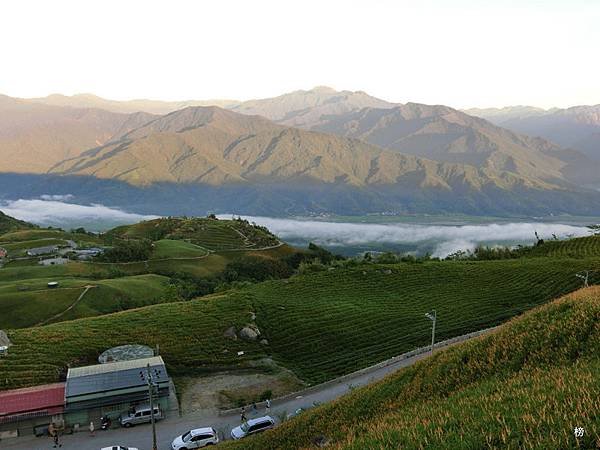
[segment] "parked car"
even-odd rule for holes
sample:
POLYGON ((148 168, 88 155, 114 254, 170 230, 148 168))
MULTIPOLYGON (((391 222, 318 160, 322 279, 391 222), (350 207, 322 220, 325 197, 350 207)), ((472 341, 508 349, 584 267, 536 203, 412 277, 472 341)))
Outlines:
POLYGON ((104 447, 100 450, 138 450, 138 448, 133 447, 129 447, 117 445, 117 446, 104 447))
POLYGON ((231 437, 236 440, 243 438, 250 435, 265 431, 274 427, 275 426, 275 422, 273 418, 269 416, 259 417, 260 418, 251 419, 245 422, 241 425, 231 430, 231 437))
POLYGON ((219 440, 217 432, 212 427, 205 427, 203 428, 193 429, 174 439, 171 445, 173 450, 188 450, 205 447, 211 445, 217 444, 219 440))
MULTIPOLYGON (((120 415, 120 422, 121 426, 126 427, 130 427, 134 425, 151 422, 151 411, 150 406, 136 406, 133 411, 126 414, 120 415)), ((154 420, 157 421, 163 418, 162 410, 158 406, 154 406, 154 420)))

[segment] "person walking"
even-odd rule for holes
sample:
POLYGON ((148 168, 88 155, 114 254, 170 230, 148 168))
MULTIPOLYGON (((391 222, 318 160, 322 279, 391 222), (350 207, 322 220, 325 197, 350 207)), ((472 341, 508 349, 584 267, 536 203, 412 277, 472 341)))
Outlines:
POLYGON ((246 416, 246 412, 245 407, 242 407, 241 412, 241 421, 242 423, 246 421, 247 420, 246 416))
POLYGON ((95 436, 95 429, 93 421, 91 421, 89 425, 89 428, 90 434, 92 437, 95 436))
POLYGON ((59 431, 57 428, 54 432, 54 437, 53 435, 54 440, 54 444, 53 448, 61 448, 62 446, 62 444, 60 442, 60 436, 59 431))
POLYGON ((255 416, 258 412, 258 409, 256 403, 257 402, 253 402, 251 406, 252 408, 253 413, 255 416))
POLYGON ((266 413, 268 414, 270 413, 271 405, 271 401, 272 400, 268 399, 266 401, 266 413))

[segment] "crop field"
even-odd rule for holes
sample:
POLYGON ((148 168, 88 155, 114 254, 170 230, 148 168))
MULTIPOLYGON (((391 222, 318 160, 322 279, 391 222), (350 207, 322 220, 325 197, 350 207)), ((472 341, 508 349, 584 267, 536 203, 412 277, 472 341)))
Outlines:
POLYGON ((230 250, 239 250, 268 247, 278 244, 278 239, 264 229, 253 226, 247 222, 235 220, 221 220, 201 218, 163 218, 142 222, 132 225, 117 227, 106 234, 109 239, 115 237, 134 239, 149 239, 155 241, 164 239, 186 241, 209 250, 217 251, 230 250))
MULTIPOLYGON (((515 260, 468 262, 436 262, 335 270, 252 286, 241 294, 255 304, 258 325, 264 329, 276 362, 291 369, 303 380, 314 384, 350 372, 429 343, 431 322, 423 315, 434 308, 438 312, 437 339, 441 340, 499 324, 516 315, 580 287, 583 283, 574 275, 578 270, 600 268, 600 261, 533 258, 515 260)), ((600 278, 597 274, 592 281, 600 278)))
POLYGON ((93 316, 169 301, 175 297, 168 291, 167 278, 156 275, 142 275, 115 279, 93 280, 82 278, 60 278, 60 288, 48 289, 46 284, 56 278, 31 278, 15 284, 0 284, 0 329, 7 329, 29 327, 47 320, 64 311, 77 300, 87 286, 93 286, 75 307, 60 317, 60 321, 84 317, 93 316))
POLYGON ((101 244, 101 239, 97 236, 78 233, 72 233, 59 230, 39 229, 33 229, 31 230, 20 230, 7 233, 0 236, 0 242, 6 243, 7 242, 14 242, 31 241, 49 239, 72 240, 76 242, 82 242, 93 244, 101 244))
POLYGON ((252 349, 245 357, 253 358, 269 354, 275 361, 292 370, 305 382, 316 383, 353 371, 428 343, 430 338, 430 323, 423 314, 435 308, 438 314, 438 340, 499 324, 522 312, 578 288, 582 282, 573 274, 580 269, 598 267, 600 262, 589 260, 552 260, 547 257, 515 260, 468 262, 433 262, 420 264, 368 265, 297 276, 287 280, 272 281, 192 301, 152 306, 125 312, 42 327, 9 331, 14 343, 9 356, 0 360, 0 379, 9 379, 13 386, 29 384, 33 378, 52 381, 63 366, 93 359, 109 345, 130 342, 151 345, 160 344, 161 353, 170 368, 179 373, 198 370, 215 370, 227 364, 237 367, 238 360, 229 353, 238 346, 239 350, 252 349), (235 341, 232 346, 222 333, 230 326, 248 323, 251 311, 256 313, 256 322, 270 345, 264 346, 235 341), (27 372, 36 358, 41 362, 31 377, 27 372), (61 343, 59 354, 49 351, 48 344, 61 343))
POLYGON ((154 248, 151 259, 178 258, 193 258, 202 257, 208 255, 208 251, 206 249, 194 244, 185 241, 164 239, 154 242, 154 248))
POLYGON ((594 287, 580 291, 514 319, 494 333, 438 352, 434 356, 403 369, 375 384, 355 390, 336 401, 304 413, 273 430, 241 442, 223 442, 223 448, 230 449, 259 450, 269 448, 314 448, 317 438, 327 439, 327 448, 361 450, 365 449, 430 448, 451 450, 491 448, 574 449, 595 449, 600 439, 600 322, 600 288, 594 287), (576 426, 585 429, 584 437, 576 438, 573 431, 576 426))
POLYGON ((528 256, 536 257, 537 256, 546 256, 556 258, 584 258, 598 256, 600 255, 600 236, 587 236, 589 237, 576 238, 565 240, 551 241, 553 240, 545 241, 543 245, 531 248, 527 253, 528 256))
POLYGON ((0 360, 0 389, 44 383, 57 379, 61 370, 69 363, 93 363, 101 352, 113 346, 133 343, 146 344, 153 347, 159 343, 162 356, 169 359, 169 367, 173 374, 184 372, 189 373, 217 370, 221 367, 228 368, 247 367, 249 362, 265 356, 264 347, 257 343, 230 340, 223 336, 223 330, 233 325, 240 327, 247 323, 252 308, 248 302, 237 303, 215 299, 157 305, 93 318, 82 319, 39 327, 8 331, 14 344, 8 355, 0 360), (246 352, 241 358, 236 355, 239 350, 246 352))

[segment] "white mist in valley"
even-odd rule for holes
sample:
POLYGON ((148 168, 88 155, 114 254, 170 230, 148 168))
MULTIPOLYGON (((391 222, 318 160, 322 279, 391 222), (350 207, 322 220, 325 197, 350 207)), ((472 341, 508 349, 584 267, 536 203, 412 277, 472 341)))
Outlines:
POLYGON ((128 224, 159 217, 152 215, 144 215, 127 212, 121 209, 109 207, 97 204, 85 205, 64 202, 75 198, 71 195, 43 195, 36 199, 25 199, 11 200, 0 204, 0 210, 6 214, 21 220, 44 226, 53 226, 65 229, 80 227, 84 227, 92 231, 102 231, 120 224, 128 224))
POLYGON ((472 250, 479 245, 513 245, 521 243, 526 244, 535 242, 535 232, 543 239, 574 237, 589 235, 589 231, 586 227, 554 223, 538 223, 532 222, 516 223, 453 225, 427 225, 396 223, 379 224, 359 223, 347 223, 245 216, 245 218, 267 228, 284 240, 310 242, 329 247, 357 247, 377 244, 381 245, 381 250, 385 250, 386 246, 398 244, 416 248, 423 244, 431 248, 433 256, 444 257, 459 250, 472 250))
MULTIPOLYGON (((553 223, 520 222, 453 225, 390 223, 382 224, 333 222, 311 220, 249 216, 241 216, 250 221, 266 227, 283 240, 296 245, 306 245, 309 241, 346 254, 355 254, 361 251, 397 251, 411 253, 429 252, 434 256, 443 257, 460 250, 472 250, 479 245, 503 245, 530 244, 535 242, 535 232, 544 239, 586 236, 590 231, 584 226, 553 223)), ((97 204, 87 205, 76 204, 72 195, 48 195, 33 199, 10 200, 0 203, 0 210, 13 217, 40 225, 60 227, 66 229, 82 226, 93 231, 103 231, 121 224, 128 224, 155 218, 160 216, 136 214, 122 209, 97 204)), ((232 218, 231 213, 218 216, 224 219, 232 218)))

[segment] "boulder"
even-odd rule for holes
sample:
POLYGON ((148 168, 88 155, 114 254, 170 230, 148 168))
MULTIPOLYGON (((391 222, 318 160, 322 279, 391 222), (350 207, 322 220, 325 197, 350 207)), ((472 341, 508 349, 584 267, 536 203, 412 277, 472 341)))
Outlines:
POLYGON ((260 333, 257 327, 253 326, 246 326, 240 330, 239 335, 240 338, 249 340, 254 341, 260 336, 260 333))
POLYGON ((223 334, 224 337, 234 340, 238 340, 237 339, 236 329, 233 325, 226 330, 225 331, 223 334))
POLYGON ((262 339, 261 341, 260 339, 260 344, 265 345, 269 345, 268 340, 266 339, 262 339))

